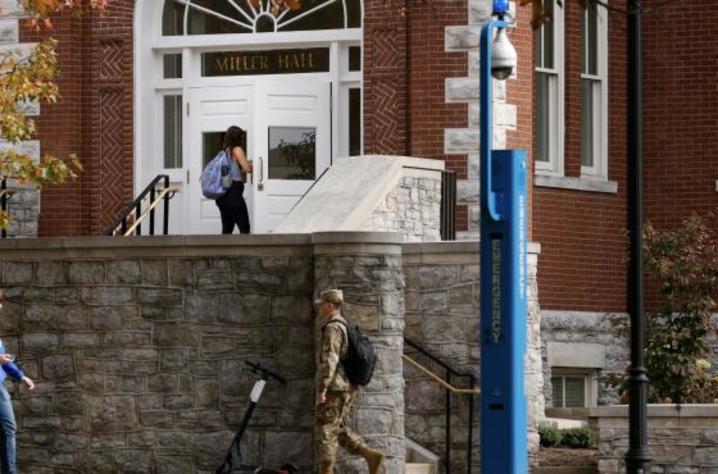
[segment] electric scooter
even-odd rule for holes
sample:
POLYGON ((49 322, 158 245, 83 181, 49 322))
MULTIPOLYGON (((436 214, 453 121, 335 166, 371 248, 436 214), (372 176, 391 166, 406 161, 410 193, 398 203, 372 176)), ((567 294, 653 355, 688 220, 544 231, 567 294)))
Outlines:
POLYGON ((299 471, 297 467, 289 462, 278 469, 272 469, 248 465, 242 463, 242 456, 240 446, 241 440, 251 418, 253 412, 260 399, 266 384, 269 380, 273 379, 282 383, 286 383, 285 379, 274 372, 258 363, 249 361, 244 362, 250 369, 254 373, 260 376, 260 379, 256 381, 251 391, 249 403, 244 414, 237 432, 231 444, 228 452, 223 464, 215 470, 215 474, 297 474, 299 471))

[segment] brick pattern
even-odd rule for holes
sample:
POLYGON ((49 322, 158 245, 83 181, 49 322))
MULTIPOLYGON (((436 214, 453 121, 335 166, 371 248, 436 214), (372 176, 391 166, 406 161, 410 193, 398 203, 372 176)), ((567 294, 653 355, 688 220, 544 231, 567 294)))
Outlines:
POLYGON ((112 225, 115 215, 115 211, 125 206, 127 202, 123 192, 122 180, 116 178, 124 175, 122 156, 123 150, 123 130, 122 123, 124 115, 122 108, 124 100, 122 90, 106 90, 100 92, 100 116, 101 120, 100 151, 100 204, 102 211, 101 221, 103 229, 112 225))
MULTIPOLYGON (((626 66, 625 19, 620 15, 608 15, 608 54, 609 128, 608 179, 618 183, 618 192, 614 194, 534 187, 533 216, 533 239, 542 244, 540 290, 543 309, 600 312, 625 312, 626 298, 626 174, 626 66)), ((565 2, 565 122, 565 176, 580 177, 580 115, 581 6, 576 2, 565 2)), ((613 5, 621 9, 625 2, 621 1, 613 5)))

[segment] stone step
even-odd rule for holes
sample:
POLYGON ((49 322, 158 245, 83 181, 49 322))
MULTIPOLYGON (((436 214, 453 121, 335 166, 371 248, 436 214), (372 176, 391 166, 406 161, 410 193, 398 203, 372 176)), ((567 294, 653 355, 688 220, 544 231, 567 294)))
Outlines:
POLYGON ((435 465, 428 463, 405 463, 405 474, 435 474, 435 465))
POLYGON ((587 467, 565 466, 545 466, 543 467, 539 467, 535 472, 535 474, 599 474, 598 467, 587 467))

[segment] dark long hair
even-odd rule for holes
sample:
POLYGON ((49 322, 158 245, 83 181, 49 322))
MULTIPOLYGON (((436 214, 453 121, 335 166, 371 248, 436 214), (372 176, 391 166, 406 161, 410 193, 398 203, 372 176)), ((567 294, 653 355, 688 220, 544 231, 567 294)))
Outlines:
POLYGON ((226 131, 223 136, 223 141, 222 145, 223 149, 227 150, 231 149, 235 147, 241 147, 246 153, 246 132, 237 126, 230 126, 226 131))

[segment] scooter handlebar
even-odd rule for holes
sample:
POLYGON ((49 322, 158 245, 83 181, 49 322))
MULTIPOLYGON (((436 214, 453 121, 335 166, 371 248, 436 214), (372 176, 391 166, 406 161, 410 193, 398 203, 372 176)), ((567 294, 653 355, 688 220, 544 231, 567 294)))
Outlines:
POLYGON ((273 378, 278 381, 282 383, 286 383, 286 380, 282 377, 269 369, 261 365, 260 363, 247 360, 245 363, 253 372, 261 375, 261 378, 267 380, 273 378))

